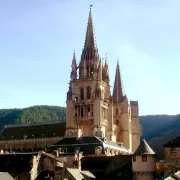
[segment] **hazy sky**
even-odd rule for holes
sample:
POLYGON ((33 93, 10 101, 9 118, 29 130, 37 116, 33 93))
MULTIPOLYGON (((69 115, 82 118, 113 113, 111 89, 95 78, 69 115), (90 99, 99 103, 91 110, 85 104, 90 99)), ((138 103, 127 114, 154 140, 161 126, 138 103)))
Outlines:
POLYGON ((1 64, 0 73, 0 108, 21 108, 36 105, 52 105, 65 106, 66 95, 70 75, 73 50, 75 47, 77 61, 79 62, 81 53, 84 43, 89 9, 89 5, 94 4, 92 11, 98 50, 103 59, 107 53, 110 75, 110 84, 114 85, 115 70, 118 56, 122 73, 124 90, 129 100, 139 100, 140 115, 153 114, 175 114, 179 113, 180 92, 180 85, 179 81, 180 73, 180 34, 180 0, 112 0, 114 1, 105 0, 5 0, 0 1, 0 60, 1 64))

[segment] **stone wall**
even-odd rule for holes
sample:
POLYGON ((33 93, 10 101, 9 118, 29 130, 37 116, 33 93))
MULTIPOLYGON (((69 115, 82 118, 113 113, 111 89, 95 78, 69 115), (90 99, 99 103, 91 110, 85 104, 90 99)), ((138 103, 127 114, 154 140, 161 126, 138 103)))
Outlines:
POLYGON ((164 149, 164 177, 169 177, 167 176, 173 175, 171 174, 177 171, 180 170, 180 147, 173 148, 167 147, 165 148, 164 149))

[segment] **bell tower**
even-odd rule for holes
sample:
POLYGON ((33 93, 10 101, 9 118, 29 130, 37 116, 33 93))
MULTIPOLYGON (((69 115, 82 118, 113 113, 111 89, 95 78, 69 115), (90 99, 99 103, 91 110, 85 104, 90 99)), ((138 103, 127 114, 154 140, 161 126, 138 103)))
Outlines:
POLYGON ((66 136, 73 136, 80 137, 81 135, 85 135, 89 136, 94 135, 102 137, 106 137, 106 139, 111 141, 118 142, 131 151, 135 151, 138 146, 140 142, 139 117, 139 112, 138 101, 132 101, 128 102, 128 98, 123 92, 122 80, 119 62, 117 62, 115 78, 112 96, 110 91, 109 76, 109 69, 106 55, 105 59, 101 60, 96 43, 95 39, 93 21, 91 7, 90 8, 87 25, 85 40, 80 59, 80 61, 78 64, 76 61, 75 51, 74 50, 72 61, 70 78, 69 87, 67 94, 66 107, 66 136))
POLYGON ((107 61, 103 64, 99 56, 98 50, 96 46, 92 16, 91 8, 90 8, 87 26, 85 41, 80 60, 79 66, 76 65, 75 53, 74 52, 72 63, 72 69, 70 78, 69 89, 67 93, 67 99, 66 104, 67 102, 66 113, 66 136, 76 136, 78 137, 82 135, 91 135, 97 132, 101 136, 105 136, 106 131, 108 124, 108 114, 110 94, 109 75, 108 66, 107 61))

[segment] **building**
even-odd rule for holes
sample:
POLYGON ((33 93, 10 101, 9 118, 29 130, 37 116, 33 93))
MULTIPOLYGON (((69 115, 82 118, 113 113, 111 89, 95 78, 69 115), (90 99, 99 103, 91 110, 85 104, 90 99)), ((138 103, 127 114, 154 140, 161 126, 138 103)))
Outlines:
POLYGON ((86 170, 81 170, 81 168, 80 163, 75 163, 74 159, 75 155, 74 154, 68 155, 70 156, 64 155, 55 155, 47 153, 46 153, 42 151, 41 152, 35 153, 28 153, 4 154, 0 154, 0 160, 1 162, 0 167, 0 171, 5 173, 0 173, 0 178, 4 180, 3 176, 7 176, 8 180, 14 179, 10 177, 14 177, 17 180, 46 180, 44 179, 51 180, 59 180, 63 179, 70 180, 85 180, 96 179, 96 177, 90 172, 86 170), (69 159, 67 164, 67 158, 69 159))
POLYGON ((180 137, 177 138, 168 142, 163 146, 164 148, 164 176, 165 178, 169 176, 170 176, 178 171, 180 171, 180 137))
POLYGON ((70 147, 72 152, 79 147, 84 147, 89 143, 94 144, 91 154, 96 154, 96 147, 103 148, 97 152, 105 155, 130 154, 138 147, 140 139, 140 129, 138 109, 138 101, 132 101, 128 102, 128 98, 123 92, 122 79, 120 71, 119 62, 117 62, 114 85, 112 95, 110 91, 109 74, 107 58, 104 63, 101 61, 95 41, 91 9, 90 8, 84 47, 79 65, 77 67, 75 52, 72 61, 72 69, 70 77, 69 89, 67 93, 66 122, 66 128, 64 122, 27 125, 13 125, 5 126, 0 136, 0 148, 8 151, 29 152, 43 150, 53 147, 62 148, 72 144, 71 140, 74 138, 75 146, 70 147), (64 137, 66 136, 65 140, 61 141, 64 137))
POLYGON ((129 150, 124 147, 123 146, 122 144, 114 142, 105 138, 96 136, 82 136, 78 138, 74 137, 67 137, 63 139, 52 145, 51 146, 52 149, 59 150, 61 154, 64 153, 73 153, 77 151, 79 151, 83 152, 83 155, 86 156, 90 155, 101 156, 107 156, 124 155, 128 155, 132 154, 129 150))
POLYGON ((138 101, 132 101, 128 102, 127 96, 123 93, 122 80, 119 64, 117 61, 117 64, 114 85, 112 96, 110 90, 108 65, 107 57, 103 63, 97 50, 94 33, 91 9, 90 9, 89 14, 85 42, 79 65, 77 66, 75 54, 74 52, 72 63, 72 68, 70 78, 69 89, 67 93, 66 122, 66 128, 64 123, 52 123, 28 125, 13 125, 5 126, 0 135, 0 148, 9 151, 13 150, 20 151, 37 151, 49 148, 53 144, 65 137, 75 137, 79 138, 82 136, 97 136, 103 139, 107 142, 117 142, 116 147, 117 149, 117 144, 122 144, 118 147, 122 150, 122 147, 133 153, 138 146, 140 141, 140 129, 138 107, 138 101))
POLYGON ((72 68, 70 76, 69 89, 67 93, 66 122, 66 137, 73 137, 73 136, 78 138, 83 135, 89 136, 94 135, 102 137, 106 137, 106 139, 111 141, 123 143, 123 146, 131 151, 135 151, 138 146, 140 142, 140 129, 138 107, 138 101, 132 101, 128 102, 128 98, 123 92, 122 82, 122 78, 119 65, 119 62, 117 62, 113 91, 112 96, 110 90, 109 75, 108 62, 106 58, 104 63, 101 59, 96 44, 94 33, 94 31, 91 8, 89 14, 86 33, 85 41, 83 51, 82 49, 81 60, 77 66, 76 58, 74 53, 71 66, 72 68))
POLYGON ((109 179, 116 180, 120 180, 118 179, 127 180, 131 180, 133 179, 132 164, 132 156, 130 155, 117 155, 115 156, 86 156, 82 157, 81 162, 82 171, 83 170, 88 170, 95 175, 96 179, 99 180, 111 180, 109 179))
POLYGON ((132 167, 134 175, 133 180, 154 180, 155 173, 156 169, 156 156, 154 152, 144 139, 143 139, 141 143, 135 152, 134 152, 132 160, 132 167))
POLYGON ((51 145, 55 143, 64 138, 65 132, 66 127, 65 122, 61 121, 59 122, 46 123, 38 124, 32 124, 12 125, 6 125, 1 132, 0 137, 0 149, 3 150, 7 151, 30 152, 36 152, 50 148, 51 145))

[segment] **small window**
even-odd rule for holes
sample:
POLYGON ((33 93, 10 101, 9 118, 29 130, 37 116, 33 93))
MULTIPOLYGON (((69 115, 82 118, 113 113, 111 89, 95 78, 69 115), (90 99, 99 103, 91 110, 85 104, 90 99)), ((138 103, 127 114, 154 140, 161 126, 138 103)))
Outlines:
POLYGON ((133 162, 136 162, 136 156, 133 156, 133 162))
POLYGON ((91 88, 89 87, 87 87, 87 99, 91 99, 91 88))
POLYGON ((83 100, 84 100, 84 89, 82 87, 80 90, 80 99, 83 100))
POLYGON ((81 109, 81 117, 85 116, 84 115, 84 112, 82 107, 81 109))
POLYGON ((142 157, 142 162, 147 162, 147 157, 148 156, 144 155, 142 157))

